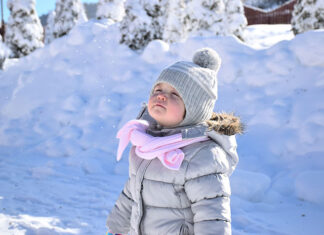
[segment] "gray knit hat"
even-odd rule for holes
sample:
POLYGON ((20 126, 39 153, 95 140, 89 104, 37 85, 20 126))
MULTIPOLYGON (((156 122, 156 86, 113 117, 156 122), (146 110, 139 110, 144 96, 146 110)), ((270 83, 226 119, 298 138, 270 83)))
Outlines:
POLYGON ((181 126, 196 124, 210 119, 211 118, 214 106, 217 99, 217 73, 220 67, 221 60, 217 52, 210 48, 204 48, 195 52, 193 58, 193 62, 180 61, 163 70, 154 84, 151 92, 153 92, 154 87, 159 83, 164 82, 174 87, 179 93, 185 105, 186 113, 184 120, 178 125, 181 126))

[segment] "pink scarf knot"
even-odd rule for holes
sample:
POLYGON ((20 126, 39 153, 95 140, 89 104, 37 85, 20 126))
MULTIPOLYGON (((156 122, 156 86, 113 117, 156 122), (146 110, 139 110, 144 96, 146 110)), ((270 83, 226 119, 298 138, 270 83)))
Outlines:
POLYGON ((184 152, 179 148, 198 142, 208 140, 208 136, 203 136, 195 138, 189 139, 182 139, 181 133, 163 137, 154 137, 146 133, 146 129, 147 129, 149 125, 147 121, 143 120, 131 120, 124 125, 117 133, 117 137, 119 140, 119 144, 117 154, 117 162, 121 159, 123 151, 124 151, 130 141, 135 147, 135 153, 140 157, 147 160, 151 160, 157 158, 161 161, 162 165, 169 169, 178 171, 184 158, 184 152))

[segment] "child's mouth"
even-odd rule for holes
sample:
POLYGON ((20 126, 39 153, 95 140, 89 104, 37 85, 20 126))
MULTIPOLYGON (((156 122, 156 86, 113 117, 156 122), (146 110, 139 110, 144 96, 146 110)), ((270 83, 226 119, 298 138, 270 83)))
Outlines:
POLYGON ((162 104, 157 103, 154 105, 160 107, 165 108, 162 104))

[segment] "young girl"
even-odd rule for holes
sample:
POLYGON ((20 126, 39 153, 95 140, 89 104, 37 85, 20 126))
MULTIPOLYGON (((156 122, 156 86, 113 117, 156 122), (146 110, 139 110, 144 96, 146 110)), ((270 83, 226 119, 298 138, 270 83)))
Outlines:
POLYGON ((217 74, 221 61, 217 53, 208 47, 196 52, 193 58, 193 63, 184 61, 178 62, 163 70, 153 86, 147 106, 140 114, 137 120, 133 120, 125 124, 116 135, 120 139, 117 156, 118 161, 129 141, 132 143, 129 160, 129 178, 114 207, 109 214, 107 222, 109 233, 116 234, 168 235, 185 234, 201 234, 206 235, 231 234, 230 187, 229 177, 238 163, 238 157, 236 151, 236 142, 234 134, 241 133, 242 127, 238 118, 227 114, 214 114, 213 110, 217 97, 217 74))

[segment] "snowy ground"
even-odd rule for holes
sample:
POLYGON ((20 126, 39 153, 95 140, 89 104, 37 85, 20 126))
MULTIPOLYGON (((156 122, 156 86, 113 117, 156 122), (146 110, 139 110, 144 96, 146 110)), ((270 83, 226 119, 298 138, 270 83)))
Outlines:
POLYGON ((285 24, 279 24, 275 25, 254 25, 248 26, 246 30, 245 31, 245 40, 248 45, 255 49, 264 49, 268 48, 277 43, 284 40, 290 40, 294 38, 294 34, 291 30, 291 25, 285 24))
POLYGON ((113 205, 127 177, 127 157, 117 164, 115 160, 115 153, 117 142, 115 138, 116 130, 128 120, 136 116, 142 102, 147 100, 150 87, 162 68, 180 59, 189 60, 196 49, 207 46, 216 49, 222 57, 223 63, 219 75, 219 99, 214 111, 233 111, 240 116, 247 127, 246 135, 238 136, 240 162, 232 178, 232 222, 234 235, 251 234, 319 235, 324 233, 324 157, 324 49, 322 45, 324 38, 324 31, 309 32, 294 38, 287 25, 248 27, 246 45, 231 37, 190 38, 185 42, 168 46, 158 41, 152 42, 143 53, 137 54, 118 43, 119 36, 117 26, 109 26, 93 20, 76 28, 66 37, 56 40, 50 45, 17 62, 7 64, 6 70, 0 73, 0 234, 104 234, 106 216, 113 205))

